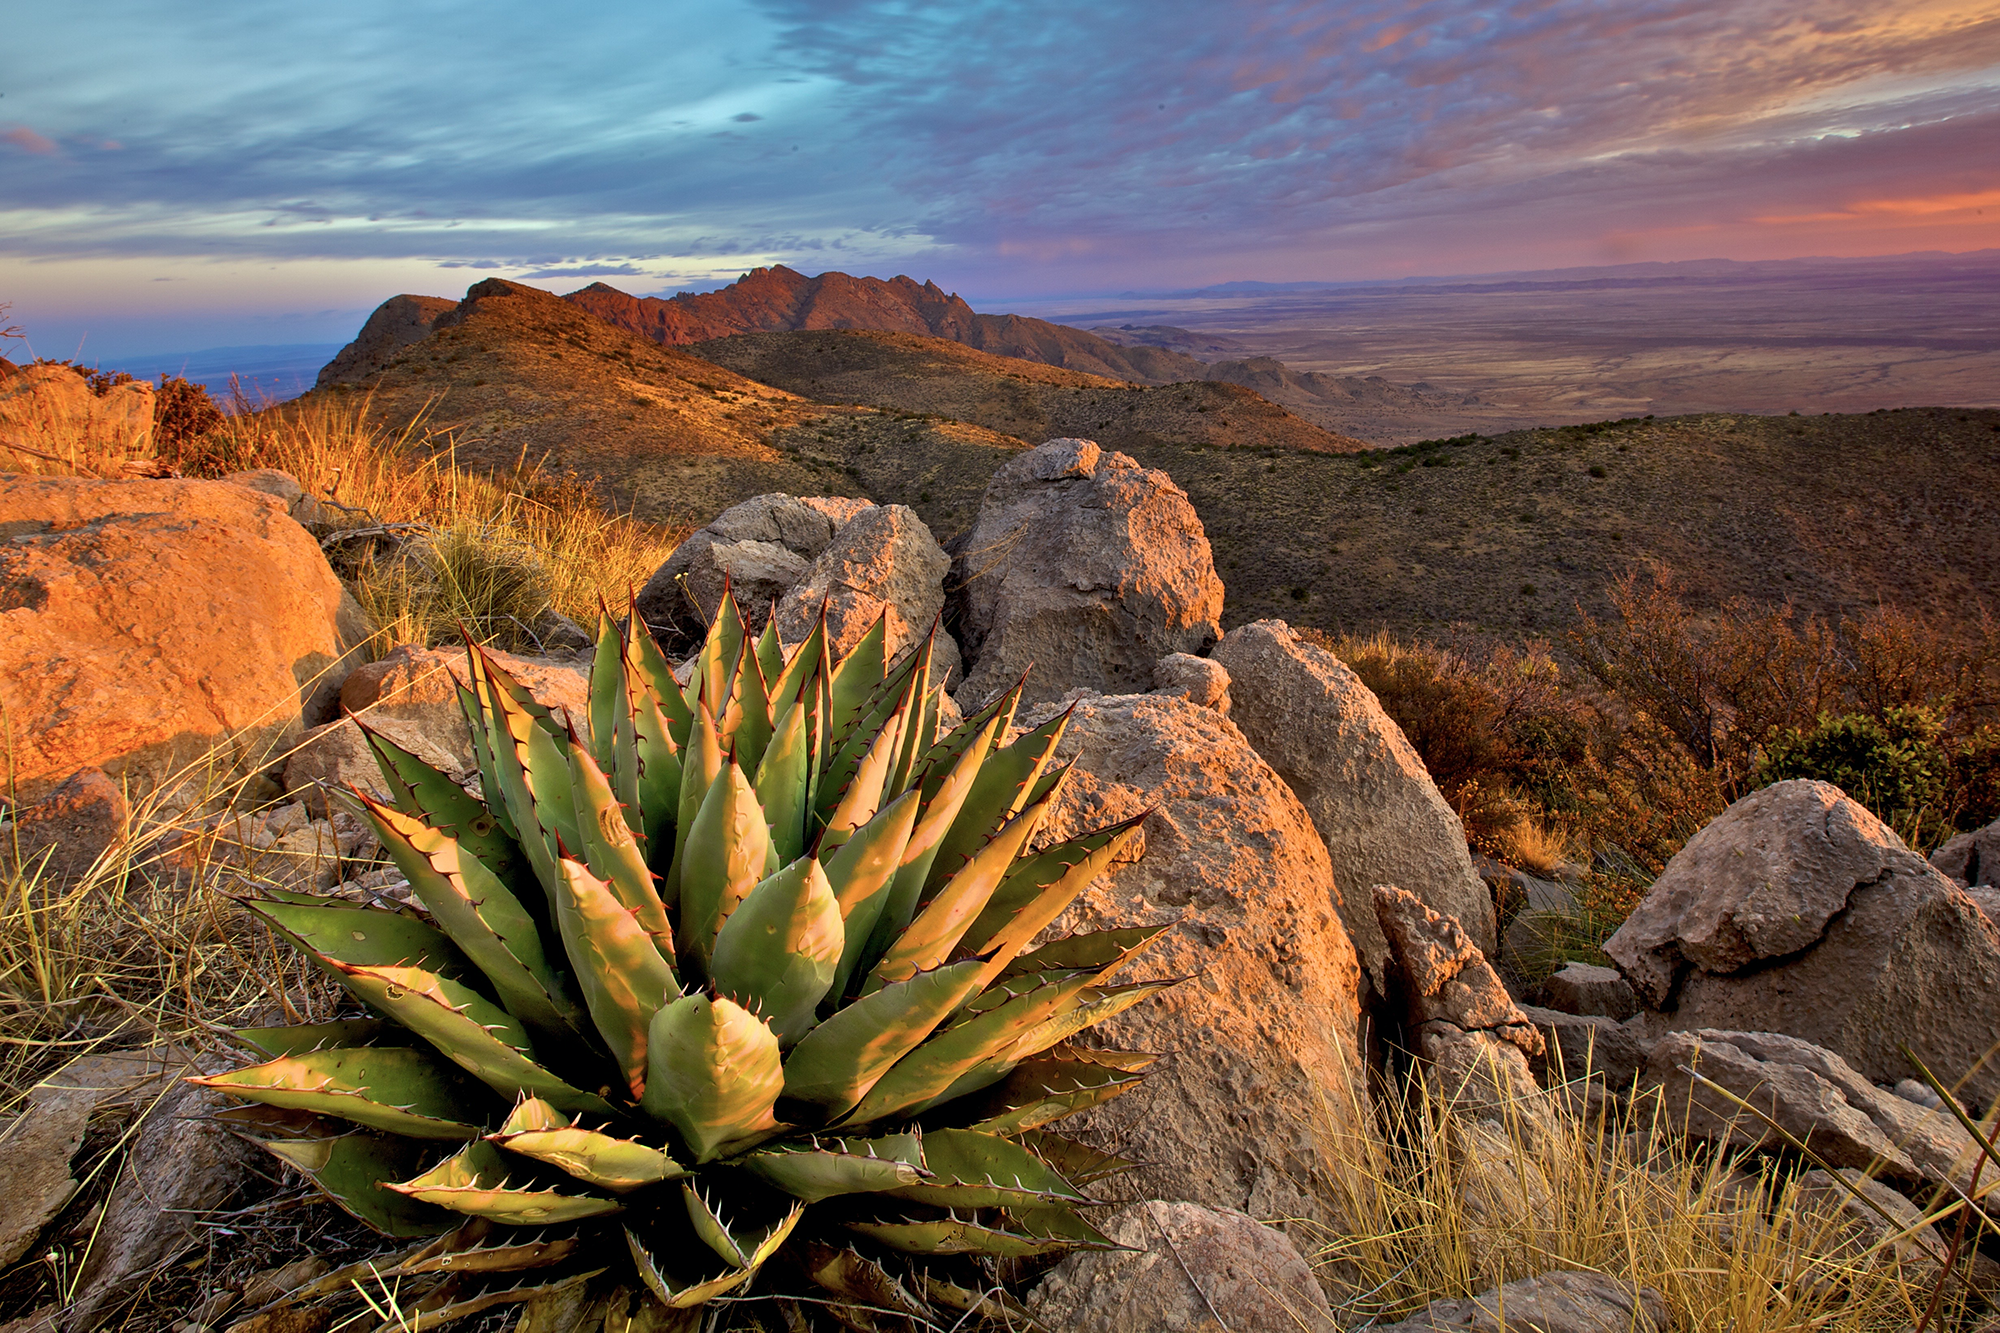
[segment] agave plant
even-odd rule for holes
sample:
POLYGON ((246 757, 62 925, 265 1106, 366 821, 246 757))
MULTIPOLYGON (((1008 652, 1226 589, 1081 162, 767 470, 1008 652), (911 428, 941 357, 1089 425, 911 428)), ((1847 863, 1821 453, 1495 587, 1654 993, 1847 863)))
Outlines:
MULTIPOLYGON (((1020 688, 941 736, 929 641, 885 662, 885 622, 834 662, 823 625, 790 654, 769 627, 752 639, 727 593, 685 686, 679 685, 636 614, 600 621, 585 727, 543 706, 475 645, 461 697, 480 771, 477 795, 370 731, 392 803, 352 793, 424 910, 397 911, 278 891, 247 904, 341 983, 371 1017, 238 1033, 266 1062, 200 1081, 251 1102, 264 1143, 357 1216, 395 1236, 441 1235, 404 1262, 465 1276, 550 1267, 616 1283, 662 1320, 748 1288, 808 1291, 879 1309, 978 1306, 967 1256, 1034 1256, 1109 1243, 1079 1215, 1083 1184, 1121 1165, 1044 1127, 1132 1088, 1151 1056, 1072 1046, 1073 1035, 1171 983, 1110 981, 1161 927, 1082 934, 1027 948, 1133 836, 1136 819, 1036 850, 1030 844, 1065 775, 1052 761, 1067 715, 1006 741, 1020 688)), ((455 1285, 431 1309, 485 1308, 455 1285)), ((513 1282, 508 1298, 552 1289, 541 1277, 513 1282)))

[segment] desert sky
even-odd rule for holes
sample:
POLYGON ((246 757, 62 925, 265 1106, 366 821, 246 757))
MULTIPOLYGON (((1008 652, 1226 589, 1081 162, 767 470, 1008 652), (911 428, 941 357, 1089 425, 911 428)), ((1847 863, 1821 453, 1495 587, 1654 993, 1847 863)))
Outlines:
POLYGON ((1075 0, 650 0, 559 9, 525 0, 357 0, 315 7, 216 0, 13 5, 0 51, 0 296, 46 356, 346 339, 372 305, 398 290, 451 294, 490 274, 566 291, 600 278, 641 295, 717 285, 758 264, 931 277, 991 310, 1033 297, 1226 282, 1356 279, 1712 257, 1748 259, 1970 250, 2000 245, 2000 13, 1991 0, 1349 0, 1343 3, 1075 0))

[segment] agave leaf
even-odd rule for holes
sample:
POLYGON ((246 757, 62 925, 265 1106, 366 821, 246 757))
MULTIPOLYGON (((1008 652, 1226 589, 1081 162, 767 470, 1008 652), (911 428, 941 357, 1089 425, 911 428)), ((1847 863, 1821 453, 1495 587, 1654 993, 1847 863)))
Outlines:
MULTIPOLYGON (((474 1243, 419 1256, 396 1265, 389 1273, 401 1276, 436 1272, 447 1273, 515 1272, 556 1265, 570 1258, 580 1248, 580 1238, 573 1234, 559 1237, 539 1237, 530 1241, 492 1244, 474 1243)), ((469 1218, 461 1232, 477 1226, 490 1235, 492 1229, 485 1218, 469 1218)))
POLYGON ((955 874, 948 879, 877 963, 864 991, 936 966, 948 960, 1046 814, 1048 796, 1043 803, 1027 808, 988 842, 955 874))
MULTIPOLYGON (((868 1314, 884 1312, 910 1319, 928 1319, 930 1312, 923 1302, 914 1297, 879 1264, 851 1248, 837 1248, 816 1240, 808 1240, 803 1247, 803 1265, 808 1276, 815 1284, 837 1296, 856 1303, 868 1314)), ((843 1324, 851 1328, 857 1325, 843 1318, 843 1324)), ((860 1327, 875 1328, 872 1322, 860 1327)), ((1020 1327, 1033 1327, 1023 1322, 1020 1327)))
POLYGON ((782 1046, 790 1046, 812 1026, 816 1008, 830 988, 845 940, 840 908, 818 861, 804 856, 756 885, 728 918, 717 937, 709 973, 715 990, 768 1019, 782 1046))
POLYGON ((897 1187, 889 1192, 894 1196, 948 1208, 999 1207, 1031 1207, 1039 1203, 1088 1203, 1088 1199, 1028 1149, 999 1136, 967 1130, 938 1129, 924 1135, 924 1162, 933 1179, 897 1187))
POLYGON ((1092 932, 1063 937, 1029 953, 1018 955, 1002 972, 1003 977, 1055 970, 1088 970, 1100 981, 1106 980, 1176 923, 1169 923, 1092 932))
MULTIPOLYGON (((532 1309, 540 1302, 561 1302, 577 1294, 606 1270, 600 1268, 572 1274, 547 1282, 486 1289, 460 1299, 453 1299, 461 1289, 450 1280, 414 1303, 401 1306, 394 1318, 376 1327, 372 1333, 404 1333, 417 1328, 430 1330, 507 1305, 525 1305, 532 1309)), ((630 1333, 644 1333, 636 1329, 630 1333)))
MULTIPOLYGON (((1140 1164, 1120 1156, 1104 1152, 1092 1146, 1042 1130, 1017 1131, 1013 1137, 1077 1187, 1137 1169, 1140 1164)), ((997 1134, 1005 1131, 988 1130, 997 1134)))
POLYGON ((834 782, 845 780, 847 785, 826 817, 825 826, 818 845, 818 855, 828 859, 854 831, 874 817, 882 803, 886 783, 899 749, 902 728, 908 721, 907 707, 893 710, 873 735, 850 778, 842 779, 837 769, 825 775, 827 785, 821 791, 832 791, 834 782))
MULTIPOLYGON (((518 844, 519 834, 508 811, 496 763, 495 744, 488 726, 488 719, 480 702, 481 695, 454 680, 454 691, 467 722, 472 745, 481 779, 481 792, 486 806, 500 831, 518 844)), ((475 660, 471 669, 476 683, 479 669, 475 660)))
POLYGON ((352 1133, 336 1137, 262 1142, 264 1149, 308 1176, 314 1184, 346 1211, 381 1232, 398 1237, 427 1236, 450 1230, 458 1219, 445 1210, 381 1189, 378 1182, 403 1175, 414 1168, 421 1148, 418 1140, 383 1137, 367 1133, 352 1133))
POLYGON ((655 1183, 685 1175, 687 1171, 662 1150, 631 1139, 617 1137, 579 1127, 564 1114, 540 1099, 531 1099, 518 1106, 498 1132, 487 1137, 502 1148, 558 1168, 584 1182, 622 1194, 655 1183))
POLYGON ((690 827, 686 849, 682 856, 679 952, 706 976, 717 934, 741 901, 768 874, 767 863, 773 854, 771 835, 754 793, 739 766, 731 761, 715 779, 690 827))
POLYGON ((1156 1057, 1139 1053, 1107 1053, 1130 1059, 1130 1068, 1114 1062, 1082 1058, 1099 1052, 1067 1051, 1064 1055, 1022 1062, 1002 1081, 962 1100, 939 1098, 938 1105, 950 1105, 953 1117, 979 1117, 970 1127, 988 1133, 1011 1135, 1043 1126, 1133 1090, 1141 1081, 1140 1071, 1156 1057))
POLYGON ((775 854, 781 865, 789 865, 805 853, 810 789, 810 756, 807 711, 803 704, 794 704, 784 713, 758 767, 754 790, 772 834, 775 854))
POLYGON ((786 664, 784 652, 776 627, 776 604, 772 603, 762 629, 756 641, 754 651, 763 680, 774 687, 780 679, 786 664))
POLYGON ((670 733, 670 724, 650 689, 628 678, 628 696, 632 726, 631 755, 618 755, 619 770, 631 769, 637 800, 637 807, 627 806, 628 824, 636 810, 649 861, 657 871, 671 856, 673 823, 677 816, 681 776, 681 755, 670 733))
POLYGON ((696 658, 696 665, 691 682, 699 691, 698 696, 720 724, 743 648, 744 628, 727 576, 717 612, 696 658))
POLYGON ((943 837, 925 887, 925 899, 961 869, 979 849, 1025 809, 1033 789, 1066 730, 1070 714, 1066 712, 992 752, 981 767, 952 826, 943 837))
POLYGON ((766 1022, 730 1000, 691 994, 666 1005, 654 1016, 650 1037, 650 1069, 641 1103, 648 1115, 674 1125, 700 1163, 711 1161, 728 1149, 779 1129, 772 1111, 783 1084, 778 1039, 766 1022))
POLYGON ((423 1051, 407 1046, 318 1049, 209 1077, 196 1077, 192 1082, 256 1102, 330 1115, 372 1128, 421 1139, 464 1140, 477 1137, 491 1102, 482 1089, 468 1086, 458 1072, 423 1051))
POLYGON ((1033 1210, 1037 1227, 1019 1224, 1008 1230, 953 1216, 938 1220, 893 1223, 848 1221, 843 1225, 888 1247, 906 1253, 943 1255, 978 1254, 1002 1258, 1021 1258, 1048 1255, 1079 1248, 1110 1249, 1120 1248, 1076 1218, 1076 1228, 1063 1227, 1045 1215, 1067 1209, 1033 1210))
POLYGON ((844 1114, 860 1101, 890 1067, 915 1047, 962 1003, 981 964, 975 960, 916 975, 885 987, 837 1011, 806 1035, 791 1051, 783 1067, 785 1097, 819 1107, 829 1119, 844 1114))
POLYGON ((753 643, 745 639, 734 675, 734 687, 719 723, 722 734, 728 738, 737 762, 748 771, 756 771, 772 735, 772 722, 767 688, 753 643))
POLYGON ((509 1162, 492 1144, 477 1139, 430 1170, 403 1182, 383 1181, 383 1188, 439 1207, 509 1225, 540 1226, 619 1212, 622 1207, 616 1200, 597 1195, 563 1192, 556 1189, 509 1185, 509 1162))
POLYGON ((634 1264, 643 1282, 658 1300, 674 1310, 691 1309, 730 1292, 748 1281, 755 1273, 747 1268, 733 1269, 719 1276, 704 1279, 684 1278, 668 1269, 659 1260, 652 1249, 628 1227, 625 1234, 634 1264))
POLYGON ((918 808, 919 793, 913 790, 900 795, 843 844, 827 864, 827 878, 834 891, 844 922, 845 940, 831 991, 835 996, 846 995, 850 981, 866 959, 879 922, 891 900, 900 864, 905 858, 918 808))
POLYGON ((711 714, 705 705, 697 702, 689 741, 683 751, 672 859, 660 889, 662 899, 670 907, 680 904, 687 849, 694 822, 704 804, 711 787, 718 779, 724 762, 723 750, 711 714))
POLYGON ((925 1178, 921 1136, 914 1134, 897 1134, 871 1138, 817 1138, 806 1144, 790 1144, 757 1150, 737 1160, 736 1165, 783 1191, 809 1204, 842 1194, 883 1191, 901 1185, 917 1183, 925 1178))
MULTIPOLYGON (((631 722, 626 700, 622 646, 607 611, 600 600, 598 628, 589 678, 588 707, 591 751, 600 768, 608 773, 616 771, 621 729, 629 729, 631 722)), ((635 792, 630 803, 637 802, 635 792)))
POLYGON ((443 1054, 506 1097, 538 1096, 567 1111, 610 1115, 611 1107, 600 1097, 571 1086, 536 1063, 524 1032, 507 1013, 462 985, 415 967, 336 965, 343 983, 362 1001, 386 1013, 425 1038, 443 1054))
POLYGON ((936 741, 920 760, 914 776, 922 784, 927 802, 933 799, 944 778, 969 751, 980 763, 1002 742, 1013 720, 1025 683, 1025 679, 965 719, 948 734, 936 741))
MULTIPOLYGON (((839 718, 842 729, 833 739, 833 747, 823 763, 823 787, 829 794, 823 797, 818 810, 824 817, 838 794, 847 790, 864 757, 887 722, 900 712, 922 711, 923 656, 918 650, 905 652, 871 689, 852 718, 839 718)), ((911 731, 907 723, 896 732, 899 747, 884 770, 884 779, 894 772, 902 753, 902 739, 911 731)))
POLYGON ((411 915, 354 905, 333 906, 333 900, 294 902, 258 899, 243 904, 326 965, 400 965, 420 967, 452 979, 477 977, 476 969, 446 935, 411 915))
POLYGON ((805 641, 784 665, 782 671, 775 676, 767 670, 766 678, 770 683, 770 700, 774 718, 779 717, 796 703, 808 703, 816 692, 815 679, 826 659, 827 643, 825 625, 825 608, 824 603, 813 629, 805 641))
POLYGON ((912 647, 908 655, 912 660, 909 683, 905 691, 909 717, 904 727, 901 747, 887 781, 889 792, 899 792, 908 788, 916 765, 935 741, 937 700, 931 687, 935 639, 941 624, 941 612, 922 643, 912 647))
POLYGON ((572 739, 569 745, 570 776, 579 842, 574 845, 596 878, 606 883, 622 906, 632 913, 639 926, 654 938, 671 965, 671 926, 643 852, 608 780, 583 745, 572 739))
POLYGON ((548 812, 537 807, 546 802, 547 778, 538 786, 530 777, 532 765, 527 746, 531 735, 545 735, 541 723, 521 702, 524 692, 508 678, 503 685, 498 668, 474 645, 468 645, 468 658, 477 704, 474 714, 479 720, 475 729, 484 733, 500 799, 488 804, 505 810, 510 828, 539 881, 545 887, 553 880, 558 853, 556 828, 547 822, 548 812))
POLYGON ((1019 951, 1055 921, 1074 899, 1114 862, 1137 837, 1145 815, 1141 815, 1070 840, 1019 863, 1005 879, 960 942, 960 949, 988 957, 988 966, 981 985, 1004 973, 1019 951))
POLYGON ((825 724, 832 746, 827 752, 829 759, 860 721, 863 707, 884 678, 886 631, 886 607, 884 613, 834 668, 829 681, 830 708, 825 724))
POLYGON ((755 1271, 782 1245, 804 1213, 804 1202, 795 1203, 786 1214, 768 1226, 737 1235, 716 1210, 689 1182, 683 1181, 681 1191, 687 1214, 697 1234, 726 1264, 755 1271))
POLYGON ((481 859, 496 875, 506 880, 524 867, 520 849, 513 837, 502 829, 493 811, 446 775, 375 730, 359 717, 354 719, 382 771, 397 809, 453 837, 466 852, 481 859))
POLYGON ((680 990, 677 976, 646 929, 604 883, 577 862, 566 859, 561 863, 562 880, 554 895, 558 927, 594 1025, 614 1057, 635 1098, 646 1078, 648 1029, 655 1013, 680 990))
POLYGON ((983 1085, 967 1076, 977 1070, 985 1070, 987 1084, 1004 1077, 1021 1056, 1016 1049, 1020 1042, 1091 983, 1088 973, 1065 981, 1000 987, 1001 1001, 939 1032, 903 1058, 879 1080, 853 1112, 857 1124, 927 1107, 949 1089, 961 1096, 983 1085))
POLYGON ((232 1036, 268 1057, 291 1056, 326 1048, 406 1044, 411 1034, 399 1025, 378 1019, 361 1018, 300 1025, 234 1029, 232 1036))
POLYGON ((536 923, 520 902, 481 861, 465 855, 456 840, 400 812, 363 797, 363 811, 419 899, 490 984, 508 1011, 538 1032, 557 1038, 581 1035, 581 1015, 565 981, 545 955, 536 923))
POLYGON ((1145 999, 1178 985, 1185 978, 1167 978, 1116 986, 1092 986, 1079 993, 1076 1004, 1047 1019, 1025 1038, 1020 1049, 1024 1054, 1042 1051, 1089 1027, 1113 1017, 1145 999))

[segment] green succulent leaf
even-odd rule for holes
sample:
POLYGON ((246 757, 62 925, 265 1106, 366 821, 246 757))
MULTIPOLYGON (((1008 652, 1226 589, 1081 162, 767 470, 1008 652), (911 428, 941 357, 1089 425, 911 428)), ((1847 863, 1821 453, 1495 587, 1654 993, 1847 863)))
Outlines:
POLYGON ((718 1210, 690 1183, 684 1181, 680 1189, 688 1217, 696 1233, 724 1262, 736 1267, 755 1271, 783 1244, 802 1217, 805 1205, 800 1201, 785 1214, 765 1227, 743 1229, 740 1235, 723 1218, 718 1210))
POLYGON ((1066 712, 992 752, 983 763, 950 829, 944 835, 925 887, 926 896, 936 891, 1028 805, 1032 791, 1065 732, 1070 715, 1066 712))
POLYGON ((909 790, 890 803, 842 845, 826 864, 827 879, 835 894, 844 923, 845 938, 832 989, 835 996, 846 994, 851 979, 869 956, 867 949, 891 900, 901 863, 905 858, 918 810, 919 793, 909 790))
POLYGON ((967 1130, 938 1129, 924 1135, 924 1165, 933 1178, 888 1191, 896 1197, 947 1208, 1031 1207, 1039 1203, 1081 1203, 1089 1200, 1027 1148, 996 1135, 967 1130))
POLYGON ((843 1115, 859 1102, 890 1067, 919 1044, 962 1004, 981 965, 975 960, 918 974, 885 987, 841 1009, 815 1027, 792 1050, 784 1065, 784 1096, 819 1108, 829 1119, 843 1115))
POLYGON ((971 1254, 1005 1258, 1029 1258, 1077 1249, 1117 1249, 1116 1245, 1064 1208, 1033 1209, 1031 1222, 1016 1214, 1013 1227, 989 1226, 953 1215, 941 1220, 896 1222, 846 1222, 848 1228, 893 1249, 908 1253, 935 1255, 971 1254))
POLYGON ((241 1042, 268 1057, 290 1056, 332 1047, 389 1046, 408 1044, 413 1035, 400 1025, 382 1019, 358 1018, 311 1024, 236 1029, 230 1034, 241 1042))
POLYGON ((664 1151, 638 1141, 581 1128, 562 1112, 540 1099, 529 1099, 516 1108, 498 1132, 486 1137, 506 1150, 556 1167, 581 1181, 621 1194, 688 1173, 664 1151))
POLYGON ((840 907, 817 860, 804 856, 756 885, 727 919, 717 937, 709 971, 715 990, 767 1019, 782 1045, 789 1046, 812 1027, 816 1008, 832 984, 845 939, 840 907))
POLYGON ((461 788, 452 779, 358 719, 355 719, 385 778, 394 803, 398 810, 454 838, 462 849, 488 866, 499 878, 508 879, 525 867, 519 846, 486 804, 461 788))
POLYGON ((446 1056, 505 1097, 538 1096, 567 1111, 610 1115, 612 1107, 600 1097, 573 1087, 535 1062, 525 1033, 509 1015, 468 988, 416 967, 337 965, 342 981, 359 999, 407 1026, 446 1056))
POLYGON ((675 838, 670 866, 660 887, 661 897, 670 909, 680 904, 688 848, 694 823, 722 769, 724 761, 723 749, 711 715, 705 705, 696 703, 689 740, 682 752, 682 766, 677 799, 675 838))
POLYGON ((838 798, 826 816, 817 852, 823 858, 828 858, 859 828, 873 819, 883 802, 885 784, 898 752, 902 728, 907 719, 907 709, 898 709, 890 714, 873 734, 851 774, 829 773, 822 792, 838 792, 838 798))
POLYGON ((189 1081, 259 1103, 329 1115, 368 1127, 420 1139, 465 1140, 478 1137, 491 1103, 484 1090, 469 1086, 456 1070, 413 1046, 314 1049, 210 1077, 196 1077, 189 1081))
POLYGON ((789 865, 805 853, 810 791, 810 737, 807 710, 803 704, 794 704, 784 713, 758 767, 755 788, 756 799, 763 810, 773 838, 775 856, 781 865, 789 865))
POLYGON ((737 1165, 770 1184, 809 1204, 842 1194, 880 1192, 925 1179, 921 1135, 897 1134, 870 1138, 821 1138, 756 1150, 736 1160, 737 1165))
POLYGON ((672 1310, 692 1309, 740 1287, 754 1276, 754 1270, 747 1268, 733 1269, 719 1276, 702 1278, 683 1276, 661 1261, 654 1247, 650 1246, 628 1227, 625 1232, 629 1251, 642 1281, 657 1299, 672 1310))
POLYGON ((265 1141, 259 1145, 280 1160, 304 1173, 316 1186, 350 1214, 379 1231, 396 1237, 418 1237, 443 1233, 460 1221, 451 1212, 381 1188, 380 1183, 415 1170, 423 1142, 359 1132, 335 1137, 265 1141))
MULTIPOLYGON (((489 718, 480 701, 482 694, 454 680, 454 692, 466 720, 479 773, 484 805, 499 830, 519 846, 519 833, 508 812, 496 761, 495 740, 489 728, 489 718)), ((478 682, 478 668, 475 662, 470 668, 474 681, 478 682)))
POLYGON ((654 1016, 670 997, 679 995, 679 982, 673 968, 635 914, 582 864, 566 859, 560 863, 562 879, 554 894, 557 925, 596 1030, 610 1051, 635 1098, 646 1079, 648 1030, 654 1016))
POLYGON ((829 761, 854 729, 861 723, 864 706, 884 680, 886 629, 886 611, 834 668, 829 681, 829 710, 824 724, 831 744, 827 752, 829 761))
POLYGON ((769 864, 775 855, 769 827, 741 767, 731 760, 714 780, 690 826, 688 845, 681 861, 679 952, 705 977, 719 930, 749 892, 776 867, 769 864))
POLYGON ((385 1189, 455 1212, 516 1226, 541 1226, 616 1213, 623 1207, 616 1199, 531 1185, 510 1185, 510 1163, 492 1144, 478 1139, 434 1167, 404 1182, 384 1182, 385 1189))
POLYGON ((1084 933, 1057 939, 1029 953, 1017 955, 1003 970, 1004 977, 1048 971, 1079 970, 1091 971, 1100 981, 1108 979, 1176 923, 1167 923, 1084 933))
POLYGON ((1064 842, 1020 862, 1007 875, 960 942, 960 948, 988 957, 987 982, 1003 973, 1022 949, 1046 929, 1097 877, 1106 871, 1138 836, 1145 814, 1064 842))
POLYGON ((1011 1135, 1032 1130, 1106 1101, 1138 1087, 1142 1070, 1156 1058, 1139 1052, 1069 1051, 1062 1055, 1019 1063, 1003 1080, 961 1104, 953 1102, 955 1112, 983 1117, 971 1127, 988 1133, 1011 1135))
POLYGON ((730 694, 736 668, 742 656, 745 634, 740 612, 729 584, 726 578, 723 593, 714 621, 698 655, 694 679, 699 685, 701 699, 720 723, 723 716, 725 704, 730 694))
POLYGON ((607 777, 583 745, 573 740, 569 746, 570 777, 579 842, 573 844, 596 878, 606 883, 622 905, 631 912, 642 929, 652 936, 671 963, 672 929, 644 851, 607 777))
POLYGON ((728 739, 736 762, 748 772, 756 771, 773 734, 768 693, 754 644, 746 640, 734 673, 733 689, 719 722, 720 730, 728 739))
MULTIPOLYGON (((1038 1156, 1067 1180, 1080 1187, 1096 1181, 1137 1169, 1140 1163, 1044 1130, 1022 1130, 1009 1135, 1038 1156)), ((990 1128, 987 1132, 1002 1133, 1008 1132, 990 1128)))
POLYGON ((784 1083, 777 1038, 768 1023, 730 1000, 691 994, 666 1005, 654 1016, 650 1037, 650 1063, 642 1103, 647 1114, 673 1125, 701 1164, 777 1131, 780 1127, 772 1111, 784 1083))
POLYGON ((261 917, 297 945, 327 964, 420 966, 450 978, 476 977, 476 970, 446 935, 411 915, 306 895, 286 895, 296 901, 279 901, 274 895, 246 902, 244 907, 261 917))

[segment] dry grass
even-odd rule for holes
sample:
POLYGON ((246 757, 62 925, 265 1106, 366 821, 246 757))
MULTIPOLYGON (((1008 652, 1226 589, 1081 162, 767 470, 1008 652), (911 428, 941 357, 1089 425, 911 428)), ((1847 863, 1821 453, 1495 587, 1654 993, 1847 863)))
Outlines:
MULTIPOLYGON (((1937 1287, 1937 1254, 1898 1234, 1879 1244, 1860 1242, 1833 1203, 1801 1193, 1798 1166, 1688 1144, 1667 1133, 1651 1134, 1657 1106, 1643 1097, 1621 1112, 1584 1118, 1516 1104, 1502 1106, 1497 1120, 1474 1122, 1457 1114, 1419 1072, 1376 1098, 1381 1135, 1357 1143, 1335 1166, 1353 1234, 1328 1240, 1317 1259, 1350 1293, 1347 1314, 1391 1323, 1440 1298, 1477 1295, 1506 1282, 1558 1269, 1593 1270, 1655 1289, 1665 1298, 1676 1328, 1741 1333, 1900 1333, 1918 1324, 1937 1287)), ((1970 1303, 1962 1284, 1949 1282, 1932 1330, 1967 1329, 1970 1303)))

